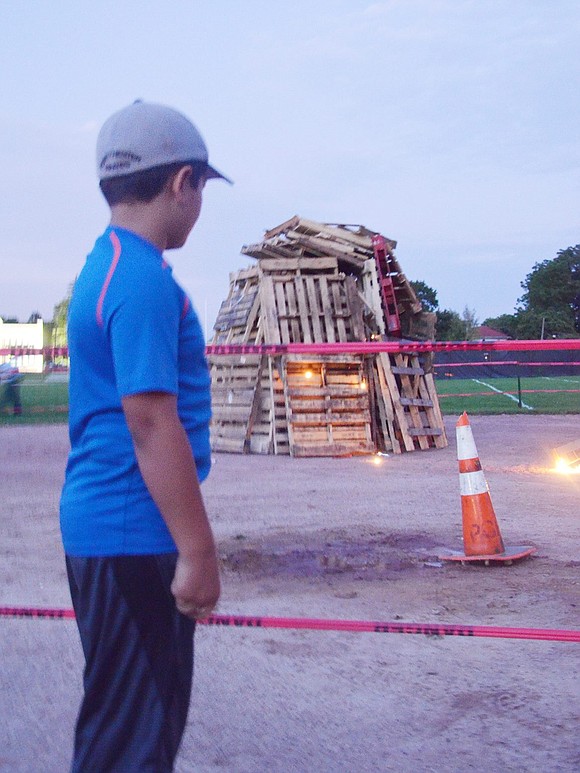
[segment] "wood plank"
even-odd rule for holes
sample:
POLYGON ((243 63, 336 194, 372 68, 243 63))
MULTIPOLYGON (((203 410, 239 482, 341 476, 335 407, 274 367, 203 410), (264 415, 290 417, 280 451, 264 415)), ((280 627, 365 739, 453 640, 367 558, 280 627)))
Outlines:
POLYGON ((350 276, 345 276, 345 283, 346 294, 350 315, 352 328, 353 340, 365 341, 365 332, 362 312, 363 306, 354 277, 350 276))
POLYGON ((305 343, 312 343, 313 339, 310 325, 309 312, 306 293, 302 277, 296 277, 294 281, 301 325, 301 340, 305 343))
POLYGON ((331 296, 330 296, 327 278, 324 276, 319 276, 319 285, 321 297, 321 301, 324 314, 324 340, 330 343, 336 342, 334 317, 333 318, 332 309, 331 296))
POLYGON ((308 387, 302 386, 298 386, 287 389, 288 396, 295 398, 322 397, 337 398, 345 398, 354 397, 366 394, 363 390, 357 389, 356 392, 346 391, 343 387, 323 386, 315 387, 317 386, 308 387))
MULTIPOLYGON (((298 222, 287 226, 299 232, 310 233, 314 235, 319 234, 323 234, 332 239, 341 242, 349 243, 358 249, 362 252, 370 252, 372 255, 372 240, 370 234, 372 232, 366 232, 370 235, 354 232, 339 224, 319 223, 302 218, 298 218, 298 222)), ((359 230, 363 227, 358 226, 359 230)))
POLYGON ((241 365, 258 365, 261 355, 259 354, 254 355, 250 354, 245 355, 235 354, 227 355, 209 355, 207 359, 209 365, 213 368, 222 368, 241 365))
POLYGON ((338 265, 336 257, 298 257, 274 258, 270 258, 260 265, 261 270, 268 273, 275 272, 290 272, 294 274, 305 272, 315 272, 317 273, 330 272, 334 274, 338 273, 338 265))
POLYGON ((419 367, 404 366, 398 365, 393 365, 391 368, 392 372, 397 375, 424 375, 424 370, 419 367))
POLYGON ((248 405, 220 405, 212 407, 212 421, 216 424, 227 422, 234 422, 236 421, 245 423, 248 416, 248 405))
POLYGON ((274 286, 278 323, 280 331, 281 343, 290 343, 290 330, 287 317, 287 310, 285 292, 285 283, 282 281, 278 281, 274 280, 274 286))
POLYGON ((241 447, 242 451, 245 438, 245 424, 235 423, 221 423, 218 425, 211 425, 211 433, 214 438, 222 438, 238 440, 241 442, 241 447))
POLYGON ((321 313, 319 307, 317 292, 316 281, 314 277, 310 276, 305 276, 305 282, 309 303, 310 313, 313 335, 314 342, 325 342, 321 325, 321 313))
POLYGON ((229 383, 236 381, 238 385, 243 385, 246 381, 251 387, 255 380, 256 369, 259 367, 259 363, 253 363, 247 365, 243 364, 228 366, 221 368, 213 366, 211 370, 212 379, 216 382, 223 381, 229 383))
POLYGON ((355 413, 341 412, 343 413, 336 413, 331 410, 323 413, 297 412, 293 409, 290 421, 294 426, 299 425, 316 425, 320 424, 345 425, 367 425, 370 421, 370 411, 359 411, 355 413))
POLYGON ((290 319, 290 339, 292 343, 297 343, 301 342, 300 325, 297 299, 296 296, 296 290, 293 278, 292 281, 288 281, 285 286, 286 288, 286 292, 288 315, 290 319))
POLYGON ((367 305, 372 313, 380 335, 386 335, 386 328, 377 272, 376 264, 374 259, 370 259, 365 264, 362 275, 362 291, 367 305))
POLYGON ((352 268, 360 271, 367 256, 358 254, 345 245, 341 245, 337 240, 326 239, 310 235, 302 235, 297 232, 289 231, 287 235, 294 243, 306 248, 310 251, 318 251, 325 256, 331 256, 336 258, 352 268))
POLYGON ((443 434, 443 429, 441 428, 425 427, 419 428, 409 427, 409 434, 415 437, 431 437, 439 436, 443 434))
POLYGON ((400 398, 400 401, 403 406, 408 406, 412 405, 418 407, 433 407, 433 403, 430 399, 414 398, 400 398))
POLYGON ((350 399, 340 399, 334 398, 330 399, 314 396, 309 399, 304 399, 292 397, 292 406, 294 410, 302 412, 309 410, 313 412, 322 412, 328 408, 336 413, 365 410, 368 406, 368 400, 360 398, 357 396, 350 399))
POLYGON ((248 408, 252 405, 254 390, 245 390, 243 393, 239 392, 235 392, 232 390, 224 389, 222 393, 217 390, 212 391, 212 403, 214 411, 218 409, 221 405, 226 406, 243 406, 248 408))
POLYGON ((258 292, 255 297, 253 306, 248 316, 246 327, 243 333, 241 343, 251 343, 256 339, 257 327, 257 323, 259 319, 261 307, 261 302, 260 293, 258 292))
POLYGON ((438 398, 432 373, 426 373, 424 377, 421 381, 421 396, 428 399, 432 402, 432 408, 426 410, 429 425, 433 427, 437 427, 442 430, 440 434, 434 437, 434 443, 436 448, 445 448, 448 444, 447 437, 444 428, 443 418, 440 410, 438 398))
MULTIPOLYGON (((419 386, 421 378, 417 378, 417 374, 410 375, 406 372, 409 367, 409 362, 412 370, 421 370, 421 376, 423 371, 418 368, 418 359, 416 355, 404 353, 393 355, 395 366, 400 373, 399 379, 400 387, 400 397, 412 400, 418 396, 419 386)), ((407 406, 406 414, 410 420, 408 426, 420 430, 424 427, 424 413, 420 412, 418 407, 412 403, 407 406)), ((416 438, 421 450, 425 450, 429 448, 429 440, 423 433, 413 434, 409 432, 412 437, 416 438)))
POLYGON ((297 216, 293 216, 293 217, 276 227, 265 232, 264 239, 269 239, 279 235, 283 233, 287 230, 296 226, 300 222, 300 218, 297 216))
POLYGON ((288 259, 288 247, 283 244, 278 245, 274 242, 267 241, 254 244, 245 245, 240 249, 241 254, 258 259, 261 271, 262 269, 261 263, 270 259, 275 259, 279 258, 288 259))
POLYGON ((393 452, 397 454, 402 452, 400 443, 396 433, 393 397, 391 394, 382 364, 377 357, 374 361, 374 366, 378 383, 378 389, 380 389, 380 393, 377 398, 378 404, 383 406, 386 416, 388 435, 392 448, 393 452))
MULTIPOLYGON (((331 238, 350 243, 357 247, 362 252, 372 252, 372 236, 376 233, 360 225, 351 225, 349 228, 346 224, 334 223, 319 223, 303 218, 298 218, 298 222, 291 226, 298 231, 326 234, 331 238), (354 232, 352 228, 358 229, 354 232)), ((384 236, 389 252, 395 249, 397 242, 384 236)))
POLYGON ((332 425, 331 429, 333 442, 339 442, 343 444, 349 443, 357 446, 361 444, 366 445, 370 443, 367 433, 368 425, 362 425, 358 427, 340 426, 332 425))
POLYGON ((232 285, 244 283, 251 279, 257 279, 259 273, 258 266, 253 266, 242 269, 235 272, 230 272, 229 277, 230 284, 232 285))
POLYGON ((340 287, 338 282, 332 281, 330 284, 331 293, 334 304, 333 312, 336 323, 338 339, 339 342, 348 342, 346 328, 343 316, 343 300, 340 293, 340 287))
POLYGON ((243 453, 244 443, 243 439, 234 439, 222 437, 212 437, 212 450, 218 452, 243 453))
POLYGON ((378 365, 382 370, 391 398, 395 419, 394 423, 396 428, 402 437, 404 447, 406 451, 413 451, 415 446, 413 439, 408 432, 408 423, 403 406, 400 403, 400 395, 399 388, 392 370, 388 354, 381 352, 377 358, 378 365))
POLYGON ((250 440, 256 420, 260 410, 261 404, 261 390, 260 386, 264 367, 266 361, 266 357, 262 355, 256 374, 254 384, 254 393, 253 400, 248 418, 247 419, 244 452, 249 452, 250 448, 250 440))
POLYGON ((308 444, 306 445, 294 444, 291 452, 294 457, 345 457, 357 455, 365 455, 374 453, 374 446, 365 442, 358 445, 333 443, 320 445, 308 444))
POLYGON ((261 307, 262 311, 261 316, 264 326, 264 335, 265 343, 277 344, 281 343, 276 308, 276 303, 272 277, 268 275, 261 275, 260 287, 261 307))

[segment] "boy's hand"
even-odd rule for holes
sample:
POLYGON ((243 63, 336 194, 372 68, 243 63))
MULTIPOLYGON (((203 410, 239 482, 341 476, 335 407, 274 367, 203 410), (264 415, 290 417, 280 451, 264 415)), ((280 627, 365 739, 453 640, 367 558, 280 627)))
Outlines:
POLYGON ((220 593, 220 584, 218 563, 214 550, 207 553, 188 558, 179 553, 175 573, 171 587, 179 612, 193 619, 204 619, 208 617, 216 606, 220 593))

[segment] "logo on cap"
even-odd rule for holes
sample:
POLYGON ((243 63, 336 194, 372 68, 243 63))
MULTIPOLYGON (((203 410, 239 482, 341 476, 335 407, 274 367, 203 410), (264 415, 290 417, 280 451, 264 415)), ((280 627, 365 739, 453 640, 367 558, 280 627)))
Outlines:
POLYGON ((108 172, 122 170, 126 171, 130 168, 132 164, 141 162, 142 157, 130 151, 117 150, 108 153, 104 156, 100 164, 100 170, 108 172))

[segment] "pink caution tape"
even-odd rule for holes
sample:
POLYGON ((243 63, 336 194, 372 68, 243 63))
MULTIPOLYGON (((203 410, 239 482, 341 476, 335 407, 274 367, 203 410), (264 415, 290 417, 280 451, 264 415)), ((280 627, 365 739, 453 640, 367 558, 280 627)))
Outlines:
MULTIPOLYGON (((546 339, 542 340, 510 340, 487 342, 461 341, 423 341, 419 342, 405 341, 361 341, 326 343, 248 344, 206 345, 206 355, 245 355, 250 354, 265 355, 308 354, 312 355, 335 354, 376 354, 381 352, 396 353, 421 353, 447 351, 537 351, 580 350, 580 339, 546 339)), ((0 349, 0 355, 7 356, 40 355, 51 357, 68 357, 68 349, 64 347, 47 347, 43 349, 28 349, 20 347, 8 347, 0 349)))
MULTIPOLYGON (((552 641, 580 642, 580 630, 544 629, 444 624, 344 620, 228 615, 213 615, 197 623, 202 625, 259 628, 265 628, 385 633, 415 634, 429 636, 449 636, 503 638, 552 641)), ((73 609, 56 609, 21 607, 0 607, 0 617, 26 618, 74 619, 75 615, 73 609)))

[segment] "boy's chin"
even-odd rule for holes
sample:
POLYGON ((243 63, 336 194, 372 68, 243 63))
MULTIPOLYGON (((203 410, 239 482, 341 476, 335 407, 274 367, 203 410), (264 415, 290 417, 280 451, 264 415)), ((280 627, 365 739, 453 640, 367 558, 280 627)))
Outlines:
POLYGON ((173 249, 178 249, 184 246, 187 240, 189 233, 184 235, 171 238, 168 242, 166 249, 170 250, 173 249))

